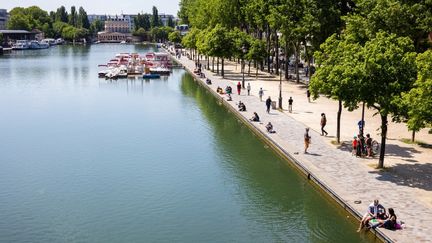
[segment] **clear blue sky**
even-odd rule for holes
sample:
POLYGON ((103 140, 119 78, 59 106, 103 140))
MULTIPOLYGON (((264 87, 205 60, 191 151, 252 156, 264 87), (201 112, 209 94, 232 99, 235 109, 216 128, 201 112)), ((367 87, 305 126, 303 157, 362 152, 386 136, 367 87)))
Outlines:
POLYGON ((86 10, 87 14, 135 14, 143 12, 148 13, 152 13, 152 6, 157 6, 159 13, 171 14, 176 16, 179 6, 179 0, 118 0, 114 1, 110 0, 64 0, 60 1, 50 0, 5 0, 0 4, 0 8, 6 9, 9 11, 15 7, 26 7, 36 5, 47 11, 54 11, 62 5, 65 6, 68 12, 73 5, 77 7, 77 9, 81 6, 86 10))

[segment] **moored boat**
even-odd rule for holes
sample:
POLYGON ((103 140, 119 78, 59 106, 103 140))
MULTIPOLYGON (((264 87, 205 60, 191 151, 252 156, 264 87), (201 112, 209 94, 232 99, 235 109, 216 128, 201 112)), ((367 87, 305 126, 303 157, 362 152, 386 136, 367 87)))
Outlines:
POLYGON ((48 43, 44 42, 39 42, 36 40, 32 40, 34 41, 30 41, 29 45, 29 49, 45 49, 49 48, 50 45, 48 43))
POLYGON ((160 74, 156 74, 146 73, 148 74, 143 74, 143 78, 146 79, 158 79, 160 78, 160 74))
POLYGON ((15 44, 12 45, 12 49, 15 50, 24 50, 29 49, 29 44, 27 40, 17 40, 15 44))

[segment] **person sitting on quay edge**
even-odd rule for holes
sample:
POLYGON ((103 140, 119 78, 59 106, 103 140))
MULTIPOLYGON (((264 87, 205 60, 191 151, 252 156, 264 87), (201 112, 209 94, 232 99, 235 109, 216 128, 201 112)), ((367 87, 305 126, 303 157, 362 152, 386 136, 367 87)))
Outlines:
POLYGON ((380 211, 385 210, 385 208, 381 205, 377 199, 375 199, 373 203, 372 203, 368 206, 368 210, 366 214, 363 217, 361 221, 358 229, 357 232, 360 232, 364 227, 368 225, 370 220, 373 219, 377 219, 379 210, 380 211))
POLYGON ((241 111, 246 111, 246 107, 244 103, 240 101, 239 102, 238 107, 240 112, 241 111))
POLYGON ((389 214, 387 215, 386 219, 380 219, 378 220, 379 224, 378 223, 377 227, 382 227, 390 230, 394 230, 398 228, 397 221, 397 217, 395 213, 393 208, 389 208, 388 210, 389 214))
POLYGON ((273 129, 273 124, 272 126, 271 122, 268 122, 268 124, 266 126, 267 131, 270 133, 276 133, 273 129))
POLYGON ((260 120, 260 119, 257 113, 255 111, 254 114, 252 118, 250 120, 255 122, 259 122, 260 120))
POLYGON ((227 94, 231 94, 232 93, 232 89, 231 86, 227 86, 225 90, 225 91, 227 94))
POLYGON ((216 90, 217 93, 220 94, 224 94, 224 93, 222 88, 218 86, 216 90))
POLYGON ((231 94, 227 93, 227 101, 232 101, 232 99, 231 94))
POLYGON ((206 80, 206 84, 209 85, 213 84, 212 83, 210 79, 208 77, 206 80))

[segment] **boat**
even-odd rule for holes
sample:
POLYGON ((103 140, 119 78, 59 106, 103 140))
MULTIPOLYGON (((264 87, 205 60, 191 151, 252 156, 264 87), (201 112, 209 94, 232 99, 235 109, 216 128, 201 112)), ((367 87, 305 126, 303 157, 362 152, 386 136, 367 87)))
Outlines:
POLYGON ((172 65, 172 63, 168 53, 160 52, 149 52, 151 53, 146 53, 145 58, 145 62, 146 66, 153 67, 163 67, 170 68, 172 65))
POLYGON ((125 41, 121 41, 120 44, 126 44, 128 42, 125 41))
POLYGON ((143 78, 146 79, 158 79, 160 78, 160 74, 156 74, 146 73, 148 74, 143 74, 143 78))
POLYGON ((47 38, 45 39, 44 39, 40 42, 45 43, 46 43, 50 46, 56 45, 56 40, 51 38, 47 38))
POLYGON ((150 73, 153 74, 169 75, 171 71, 170 70, 170 69, 163 67, 152 67, 150 68, 149 69, 150 73))
POLYGON ((57 45, 61 45, 64 44, 64 39, 60 38, 59 38, 55 40, 55 44, 57 45))
POLYGON ((50 47, 50 45, 46 42, 38 42, 37 40, 33 40, 29 42, 29 49, 46 49, 50 47))
POLYGON ((98 75, 99 78, 104 78, 108 72, 109 70, 106 68, 109 66, 105 65, 98 65, 99 68, 98 75))
POLYGON ((127 78, 128 76, 128 70, 126 66, 123 65, 118 68, 119 70, 119 72, 117 74, 117 78, 127 78))
POLYGON ((17 40, 15 44, 13 44, 12 49, 15 50, 24 50, 29 49, 29 44, 27 40, 17 40))

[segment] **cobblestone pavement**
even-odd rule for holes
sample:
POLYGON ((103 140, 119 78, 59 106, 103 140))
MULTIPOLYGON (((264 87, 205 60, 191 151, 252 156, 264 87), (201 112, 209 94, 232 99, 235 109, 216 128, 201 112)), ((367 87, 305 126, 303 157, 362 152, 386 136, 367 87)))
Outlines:
MULTIPOLYGON (((360 215, 365 213, 368 205, 375 199, 379 199, 386 208, 393 207, 399 219, 405 223, 404 230, 392 231, 384 229, 379 230, 396 242, 432 242, 432 238, 429 234, 432 230, 432 166, 431 162, 432 152, 430 147, 423 148, 418 145, 409 145, 398 141, 402 137, 411 137, 402 124, 389 124, 389 138, 386 153, 385 170, 376 170, 377 159, 357 158, 351 154, 350 146, 337 146, 332 144, 333 136, 326 137, 320 136, 320 116, 322 112, 326 113, 328 120, 326 130, 331 134, 335 134, 337 103, 326 98, 321 98, 309 104, 305 94, 305 85, 284 81, 282 86, 284 101, 284 108, 287 109, 287 100, 290 95, 294 99, 293 112, 272 110, 267 115, 264 101, 269 95, 277 103, 279 91, 279 78, 260 72, 258 78, 246 76, 246 84, 251 82, 252 90, 249 97, 244 89, 239 97, 236 91, 236 85, 242 78, 239 65, 228 61, 225 70, 226 75, 224 79, 208 70, 204 70, 205 75, 212 80, 211 89, 215 90, 218 86, 224 89, 229 84, 233 89, 232 101, 227 102, 236 109, 236 104, 240 101, 245 103, 248 111, 239 113, 246 118, 251 118, 254 111, 258 113, 261 119, 260 123, 250 122, 253 126, 263 132, 271 140, 297 159, 306 168, 330 188, 360 215), (307 154, 303 153, 304 148, 303 135, 306 127, 310 127, 311 144, 307 154), (265 125, 269 122, 273 123, 276 134, 266 134, 265 125), (263 102, 258 97, 259 86, 264 89, 263 102), (353 201, 362 201, 358 205, 353 201)), ((361 110, 350 113, 344 110, 342 116, 341 140, 346 144, 358 130, 357 122, 361 116, 361 110)), ((370 133, 376 140, 380 141, 376 131, 380 123, 379 117, 373 117, 373 110, 367 110, 365 115, 366 125, 365 133, 370 133)), ((179 60, 189 71, 195 68, 195 62, 183 56, 179 60)), ((417 137, 431 145, 431 135, 422 130, 417 137)))

